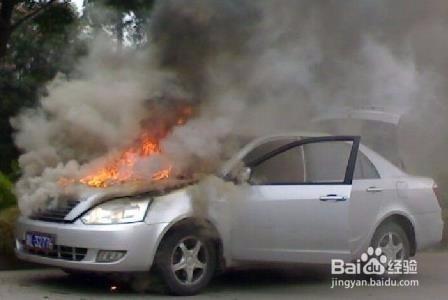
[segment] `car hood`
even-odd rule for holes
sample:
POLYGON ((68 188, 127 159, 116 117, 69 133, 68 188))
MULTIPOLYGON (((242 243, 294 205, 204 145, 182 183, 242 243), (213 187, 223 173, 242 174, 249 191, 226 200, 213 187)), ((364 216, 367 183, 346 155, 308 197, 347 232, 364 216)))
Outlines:
POLYGON ((155 197, 167 194, 198 182, 199 178, 192 178, 188 179, 169 179, 155 183, 151 182, 131 182, 104 188, 94 188, 82 186, 74 187, 63 197, 66 199, 80 202, 64 219, 67 221, 71 221, 75 219, 80 215, 91 208, 101 203, 115 198, 126 197, 130 197, 144 194, 150 197, 155 197))

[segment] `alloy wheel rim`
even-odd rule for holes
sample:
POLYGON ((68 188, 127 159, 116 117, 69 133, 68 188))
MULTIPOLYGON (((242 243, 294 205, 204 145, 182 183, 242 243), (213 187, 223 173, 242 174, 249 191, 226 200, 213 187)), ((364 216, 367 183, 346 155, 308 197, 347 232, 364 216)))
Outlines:
POLYGON ((378 247, 382 250, 382 254, 386 256, 388 262, 395 260, 401 260, 405 259, 405 252, 404 245, 403 241, 399 235, 393 232, 388 232, 382 236, 379 240, 378 247))
POLYGON ((183 239, 175 246, 171 256, 171 271, 173 272, 174 276, 178 282, 184 285, 193 285, 201 281, 205 274, 208 262, 208 253, 206 248, 202 242, 196 237, 187 237, 183 239))

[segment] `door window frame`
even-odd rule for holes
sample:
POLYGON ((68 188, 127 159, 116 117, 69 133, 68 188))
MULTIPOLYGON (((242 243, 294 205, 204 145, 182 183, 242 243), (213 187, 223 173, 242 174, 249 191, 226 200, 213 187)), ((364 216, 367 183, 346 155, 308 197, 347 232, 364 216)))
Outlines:
MULTIPOLYGON (((359 136, 325 136, 323 137, 318 137, 306 138, 296 141, 289 143, 278 148, 265 154, 258 158, 246 164, 249 168, 256 167, 265 161, 275 156, 291 149, 295 147, 299 147, 308 144, 312 144, 326 142, 335 142, 339 141, 344 142, 352 142, 352 146, 349 157, 348 163, 346 168, 344 180, 341 182, 336 182, 332 181, 328 182, 310 182, 296 183, 292 185, 352 185, 353 180, 354 170, 355 168, 357 155, 359 150, 359 146, 361 137, 359 136)), ((291 185, 287 183, 274 183, 270 184, 260 184, 260 186, 265 185, 291 185)))

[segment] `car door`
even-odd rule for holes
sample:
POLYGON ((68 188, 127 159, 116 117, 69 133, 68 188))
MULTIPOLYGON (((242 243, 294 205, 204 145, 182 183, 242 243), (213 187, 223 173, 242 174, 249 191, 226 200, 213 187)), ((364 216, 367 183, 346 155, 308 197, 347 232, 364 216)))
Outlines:
POLYGON ((247 155, 250 159, 245 158, 244 162, 251 170, 248 191, 243 198, 239 199, 234 212, 234 222, 232 230, 232 252, 235 259, 259 261, 308 262, 320 263, 328 262, 333 258, 349 259, 350 255, 349 234, 349 220, 348 216, 352 180, 359 143, 359 137, 343 136, 308 138, 297 141, 289 142, 273 150, 258 157, 252 155, 257 149, 247 155))
POLYGON ((395 195, 395 181, 388 179, 382 178, 375 166, 369 158, 364 152, 366 147, 361 147, 358 152, 353 181, 351 202, 349 214, 351 233, 351 244, 352 252, 356 258, 364 251, 365 245, 370 243, 370 234, 376 224, 379 211, 384 199, 394 199, 395 195))

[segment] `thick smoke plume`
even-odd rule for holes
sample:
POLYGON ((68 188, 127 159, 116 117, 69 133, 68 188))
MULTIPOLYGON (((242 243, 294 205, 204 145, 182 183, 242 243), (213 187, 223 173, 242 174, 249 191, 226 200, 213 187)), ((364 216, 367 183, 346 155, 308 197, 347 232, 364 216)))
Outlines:
POLYGON ((408 0, 386 1, 358 0, 338 1, 286 0, 282 1, 216 0, 163 0, 156 4, 149 32, 150 46, 144 50, 115 53, 105 38, 96 38, 88 56, 78 66, 79 78, 57 78, 48 88, 49 97, 42 98, 38 107, 23 112, 12 121, 17 130, 16 144, 24 152, 19 161, 24 174, 16 186, 22 212, 29 213, 47 203, 48 199, 57 199, 62 192, 60 179, 80 178, 103 164, 137 139, 143 131, 160 138, 160 154, 140 160, 132 171, 149 178, 161 168, 172 165, 174 176, 213 172, 230 150, 228 137, 236 134, 255 135, 281 130, 320 130, 311 120, 319 114, 343 107, 380 107, 403 116, 399 133, 402 154, 410 171, 441 177, 448 172, 439 166, 447 149, 446 136, 448 106, 446 102, 448 71, 447 1, 438 0, 426 1, 408 0), (192 110, 181 123, 178 112, 186 107, 192 110))

